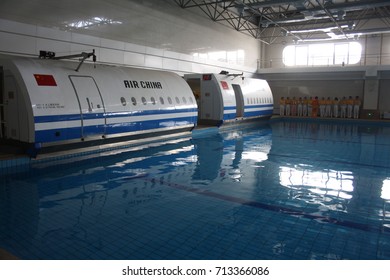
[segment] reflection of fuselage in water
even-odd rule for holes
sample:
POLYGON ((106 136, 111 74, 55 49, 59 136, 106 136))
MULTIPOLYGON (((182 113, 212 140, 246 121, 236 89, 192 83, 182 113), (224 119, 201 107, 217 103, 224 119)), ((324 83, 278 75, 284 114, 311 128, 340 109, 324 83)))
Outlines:
POLYGON ((194 139, 192 140, 196 147, 198 162, 193 176, 193 180, 205 180, 212 181, 221 176, 220 180, 229 176, 234 180, 239 179, 241 172, 241 165, 243 160, 252 160, 254 165, 258 164, 263 161, 268 159, 268 154, 271 149, 270 130, 269 126, 263 126, 251 131, 250 129, 246 130, 224 131, 206 138, 194 139), (248 148, 246 145, 246 141, 250 143, 248 148), (252 145, 254 140, 257 145, 252 145))

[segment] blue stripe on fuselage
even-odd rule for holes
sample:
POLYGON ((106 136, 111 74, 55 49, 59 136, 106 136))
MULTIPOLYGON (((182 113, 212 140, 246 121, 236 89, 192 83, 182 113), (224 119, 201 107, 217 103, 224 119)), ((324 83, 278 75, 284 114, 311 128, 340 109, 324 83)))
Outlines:
POLYGON ((94 135, 108 135, 124 133, 129 133, 139 131, 144 131, 161 128, 171 128, 189 125, 195 125, 196 121, 196 117, 182 117, 180 118, 176 118, 161 120, 154 120, 135 122, 127 122, 102 125, 95 125, 82 127, 57 128, 38 131, 35 132, 35 141, 38 143, 43 143, 76 139, 78 139, 94 135), (82 128, 83 130, 83 136, 82 133, 82 128))
POLYGON ((144 110, 116 112, 98 113, 84 113, 83 115, 79 114, 52 115, 38 116, 34 117, 35 123, 62 122, 63 121, 75 121, 83 119, 97 119, 106 117, 107 118, 111 118, 141 116, 147 116, 161 114, 172 114, 193 112, 197 112, 197 108, 188 108, 184 109, 171 109, 149 110, 144 110))
POLYGON ((122 133, 128 133, 137 131, 155 129, 172 127, 176 127, 184 125, 195 125, 197 121, 197 115, 182 117, 177 114, 184 113, 196 113, 198 109, 191 107, 193 108, 177 109, 165 109, 155 110, 133 111, 102 113, 87 113, 82 115, 78 114, 59 115, 49 116, 36 116, 34 119, 36 124, 42 124, 47 123, 76 121, 87 120, 102 120, 102 124, 90 125, 81 128, 81 122, 79 127, 53 128, 35 131, 35 142, 50 142, 77 139, 91 135, 106 135, 122 133), (167 115, 172 114, 166 119, 162 119, 139 121, 132 121, 130 117, 140 116, 167 115), (104 116, 108 119, 115 118, 117 119, 115 123, 104 125, 104 116))
MULTIPOLYGON (((244 111, 244 117, 254 117, 259 116, 257 117, 271 116, 273 112, 273 106, 272 104, 264 104, 260 105, 249 105, 245 106, 244 111), (254 108, 259 110, 247 112, 247 109, 254 109, 254 108), (271 107, 272 109, 267 109, 271 107)), ((224 113, 224 120, 228 120, 235 119, 236 117, 236 112, 232 112, 230 113, 224 113)), ((237 108, 233 106, 227 106, 229 107, 224 107, 224 111, 230 110, 234 110, 237 108)))

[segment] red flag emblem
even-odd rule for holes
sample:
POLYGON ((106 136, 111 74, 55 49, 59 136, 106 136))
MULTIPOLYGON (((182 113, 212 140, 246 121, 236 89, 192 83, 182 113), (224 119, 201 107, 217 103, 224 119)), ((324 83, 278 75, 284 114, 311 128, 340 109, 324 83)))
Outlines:
POLYGON ((34 76, 39 87, 40 86, 57 86, 56 82, 53 76, 54 75, 38 74, 34 74, 34 76))

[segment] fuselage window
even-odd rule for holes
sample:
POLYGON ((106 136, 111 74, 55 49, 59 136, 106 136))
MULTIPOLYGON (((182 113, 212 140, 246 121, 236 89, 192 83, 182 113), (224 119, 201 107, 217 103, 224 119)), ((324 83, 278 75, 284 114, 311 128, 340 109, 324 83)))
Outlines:
POLYGON ((168 97, 168 103, 171 104, 172 104, 172 100, 171 97, 168 97))
POLYGON ((146 105, 147 103, 146 98, 144 97, 141 98, 143 104, 146 105))
POLYGON ((177 97, 175 97, 175 100, 177 104, 180 104, 180 99, 177 97))
POLYGON ((187 104, 187 101, 185 97, 182 97, 183 103, 186 104, 187 104))
POLYGON ((151 97, 151 103, 154 105, 156 105, 156 102, 154 97, 151 97))
POLYGON ((189 97, 189 100, 191 104, 193 104, 193 100, 192 97, 189 97))
POLYGON ((132 103, 134 106, 137 105, 137 102, 135 98, 136 97, 132 97, 131 99, 132 103))
POLYGON ((161 104, 163 105, 164 104, 164 100, 163 97, 160 97, 159 99, 161 104))
POLYGON ((121 97, 120 100, 122 105, 125 106, 126 106, 127 103, 125 98, 123 97, 121 97))

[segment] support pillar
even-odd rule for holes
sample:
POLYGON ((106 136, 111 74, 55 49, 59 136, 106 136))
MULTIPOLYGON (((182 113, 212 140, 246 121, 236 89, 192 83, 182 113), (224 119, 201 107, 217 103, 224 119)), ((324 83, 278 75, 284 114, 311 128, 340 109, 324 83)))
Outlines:
POLYGON ((378 74, 376 69, 367 69, 365 76, 364 85, 363 101, 363 105, 361 115, 362 118, 371 118, 376 119, 380 118, 380 114, 378 109, 379 91, 379 81, 378 74))

